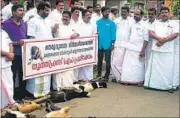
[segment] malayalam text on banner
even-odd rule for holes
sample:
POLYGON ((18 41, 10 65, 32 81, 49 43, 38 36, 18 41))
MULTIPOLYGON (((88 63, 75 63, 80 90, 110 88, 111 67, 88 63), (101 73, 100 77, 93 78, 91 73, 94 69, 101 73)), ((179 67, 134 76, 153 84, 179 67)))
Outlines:
POLYGON ((25 40, 24 46, 22 48, 23 54, 22 52, 23 60, 23 64, 24 80, 33 78, 45 75, 52 74, 65 71, 68 70, 78 68, 85 66, 92 65, 97 63, 97 43, 96 36, 91 36, 89 37, 81 37, 74 39, 61 39, 41 40, 29 39, 25 40))

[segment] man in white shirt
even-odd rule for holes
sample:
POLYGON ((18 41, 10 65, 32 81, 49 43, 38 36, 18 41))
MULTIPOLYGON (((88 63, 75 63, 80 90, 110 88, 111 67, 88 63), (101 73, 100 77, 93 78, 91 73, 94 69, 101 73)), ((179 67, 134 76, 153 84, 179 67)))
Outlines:
MULTIPOLYGON (((156 9, 154 8, 150 8, 148 11, 148 20, 146 21, 145 22, 147 29, 148 29, 153 26, 156 21, 156 9)), ((152 46, 152 38, 149 36, 148 44, 145 52, 145 73, 146 71, 148 66, 148 62, 150 57, 152 46)))
POLYGON ((71 22, 70 20, 71 25, 75 28, 79 26, 81 24, 82 18, 80 16, 80 11, 78 7, 72 7, 71 10, 71 22))
POLYGON ((11 10, 13 5, 16 4, 18 4, 20 0, 11 0, 9 3, 9 4, 2 8, 1 14, 2 12, 2 17, 4 21, 8 19, 12 16, 12 10, 11 10))
MULTIPOLYGON (((74 72, 73 68, 72 70, 70 70, 54 74, 53 75, 53 89, 55 90, 59 90, 59 88, 68 87, 72 87, 73 85, 74 80, 75 80, 74 72)), ((71 16, 71 12, 67 11, 64 11, 62 14, 62 23, 57 32, 56 38, 75 38, 79 36, 78 34, 74 32, 72 27, 70 23, 71 16)))
POLYGON ((100 4, 96 4, 95 9, 94 7, 94 12, 92 13, 91 22, 91 23, 96 24, 96 21, 100 19, 101 17, 102 19, 101 9, 101 5, 100 4))
MULTIPOLYGON (((95 35, 97 31, 92 24, 91 22, 90 24, 91 16, 91 12, 87 10, 83 10, 85 11, 82 11, 82 18, 83 20, 80 26, 78 27, 79 29, 77 32, 79 33, 81 37, 87 36, 91 36, 95 35), (86 29, 88 30, 85 30, 86 29)), ((86 79, 91 80, 93 79, 93 65, 91 65, 89 66, 82 67, 79 69, 78 80, 86 79)))
MULTIPOLYGON (((73 29, 73 31, 77 32, 78 28, 81 26, 82 20, 82 19, 79 14, 80 14, 80 11, 78 7, 72 7, 71 10, 71 18, 72 16, 70 23, 72 25, 73 29)), ((79 69, 77 68, 78 69, 74 69, 75 79, 77 80, 78 79, 79 69)))
MULTIPOLYGON (((31 19, 27 22, 28 28, 27 34, 30 39, 36 39, 40 40, 41 39, 51 39, 53 38, 52 34, 53 26, 51 24, 51 20, 50 22, 48 18, 47 20, 47 17, 50 12, 50 5, 45 2, 40 2, 37 7, 37 15, 31 19)), ((43 96, 49 93, 50 91, 51 79, 51 75, 45 75, 40 77, 34 78, 27 80, 27 84, 26 87, 27 91, 34 95, 34 97, 38 97, 43 96)))
POLYGON ((144 22, 142 20, 143 15, 143 11, 139 9, 137 10, 136 10, 134 14, 134 18, 135 22, 133 22, 130 28, 130 33, 129 40, 127 46, 128 46, 126 50, 124 59, 122 67, 121 83, 128 84, 132 84, 140 86, 142 86, 144 81, 145 71, 144 53, 147 45, 148 37, 148 31, 145 26, 144 22))
POLYGON ((64 4, 63 0, 57 0, 56 3, 56 9, 55 9, 49 14, 48 18, 52 21, 53 21, 54 24, 59 23, 60 23, 62 18, 62 14, 64 10, 64 4))
POLYGON ((112 61, 111 62, 112 73, 114 74, 116 79, 112 79, 113 82, 118 82, 116 81, 120 82, 122 70, 122 66, 124 58, 125 53, 127 46, 130 30, 130 26, 131 22, 132 22, 128 16, 129 12, 129 7, 128 7, 125 6, 121 8, 121 17, 118 18, 114 20, 114 21, 116 25, 117 30, 116 31, 116 39, 113 52, 111 58, 112 61))
POLYGON ((117 18, 118 12, 118 11, 117 7, 112 7, 111 9, 111 13, 109 14, 109 18, 113 21, 117 18))
POLYGON ((175 58, 174 54, 175 40, 178 36, 179 29, 178 28, 173 21, 169 20, 169 15, 170 13, 169 8, 165 7, 162 7, 160 10, 160 21, 157 21, 150 30, 150 36, 153 38, 152 43, 153 41, 152 47, 152 51, 151 56, 149 60, 147 71, 145 77, 145 81, 144 86, 150 88, 158 89, 163 90, 167 90, 170 92, 174 92, 172 91, 173 87, 173 78, 174 70, 175 58))
MULTIPOLYGON (((0 40, 1 46, 1 51, 0 49, 1 57, 1 71, 0 76, 1 74, 0 83, 1 94, 1 98, 0 102, 1 100, 0 109, 1 109, 8 106, 9 105, 11 105, 15 103, 14 99, 13 98, 14 89, 13 88, 14 84, 13 83, 13 75, 11 69, 12 62, 11 62, 14 58, 14 53, 12 53, 13 51, 13 44, 12 46, 11 41, 8 35, 5 31, 1 29, 1 42, 0 40)), ((1 19, 1 24, 3 21, 1 17, 1 19)))

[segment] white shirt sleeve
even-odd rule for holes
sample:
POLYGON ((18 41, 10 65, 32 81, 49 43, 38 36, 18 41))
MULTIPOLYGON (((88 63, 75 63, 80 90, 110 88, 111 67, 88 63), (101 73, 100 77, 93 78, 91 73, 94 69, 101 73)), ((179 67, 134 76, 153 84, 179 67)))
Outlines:
POLYGON ((36 24, 34 19, 30 19, 27 23, 27 35, 30 36, 35 37, 36 31, 36 24))
POLYGON ((3 20, 4 21, 8 19, 12 16, 11 9, 10 5, 8 5, 4 7, 1 12, 2 12, 2 16, 3 20))

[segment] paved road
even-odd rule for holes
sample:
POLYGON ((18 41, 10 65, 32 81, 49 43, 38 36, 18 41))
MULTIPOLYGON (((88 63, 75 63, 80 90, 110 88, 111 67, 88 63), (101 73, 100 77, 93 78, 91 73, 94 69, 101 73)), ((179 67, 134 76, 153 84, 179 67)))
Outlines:
MULTIPOLYGON (((152 117, 179 117, 179 90, 174 93, 163 92, 161 91, 148 90, 141 87, 129 86, 125 86, 117 83, 113 83, 109 82, 108 87, 107 89, 96 89, 96 90, 92 92, 92 94, 91 98, 82 98, 74 99, 70 101, 63 103, 56 104, 61 107, 68 106, 68 105, 77 103, 77 106, 71 109, 71 116, 74 117, 86 117, 90 116, 103 117, 152 117)), ((42 110, 43 111, 39 111, 33 112, 38 116, 43 116, 47 113, 46 112, 42 110)))

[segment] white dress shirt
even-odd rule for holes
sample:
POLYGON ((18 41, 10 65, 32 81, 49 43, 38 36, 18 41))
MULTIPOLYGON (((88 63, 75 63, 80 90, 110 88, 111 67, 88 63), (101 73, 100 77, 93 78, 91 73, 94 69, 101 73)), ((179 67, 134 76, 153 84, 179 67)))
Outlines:
POLYGON ((130 31, 130 26, 132 22, 135 22, 133 21, 128 17, 126 18, 128 19, 124 19, 121 17, 118 18, 117 17, 114 21, 116 25, 116 29, 117 27, 116 32, 116 38, 115 45, 113 46, 118 47, 120 47, 127 48, 128 38, 130 31))
MULTIPOLYGON (((178 26, 176 26, 176 23, 170 20, 169 20, 165 22, 159 21, 155 22, 153 26, 150 29, 150 30, 155 32, 157 36, 162 37, 166 37, 171 34, 174 33, 178 33, 179 31, 178 26)), ((154 39, 153 42, 152 46, 152 50, 158 51, 161 52, 173 52, 174 50, 174 41, 176 40, 169 41, 164 44, 163 45, 159 47, 156 44, 157 42, 158 41, 154 39)))
POLYGON ((36 15, 37 15, 37 8, 33 8, 31 9, 25 13, 25 17, 24 15, 23 19, 26 23, 28 21, 36 15))
POLYGON ((136 23, 137 22, 132 23, 131 27, 130 28, 130 35, 128 45, 128 49, 136 51, 141 51, 141 48, 142 50, 144 40, 147 41, 148 41, 148 35, 149 37, 148 32, 148 28, 147 30, 144 22, 144 21, 141 20, 140 22, 136 23))
POLYGON ((56 9, 55 9, 49 14, 48 18, 54 23, 52 24, 57 24, 55 23, 60 24, 58 23, 62 24, 62 13, 59 13, 61 12, 56 9))
POLYGON ((37 39, 51 39, 53 37, 52 34, 52 29, 53 25, 52 25, 50 20, 46 18, 44 19, 40 16, 37 14, 34 18, 30 19, 28 23, 27 21, 28 27, 27 35, 30 36, 32 36, 36 38, 37 39))
POLYGON ((9 4, 2 8, 1 12, 2 14, 3 21, 7 20, 8 19, 12 16, 12 9, 11 11, 13 4, 10 2, 9 4))

